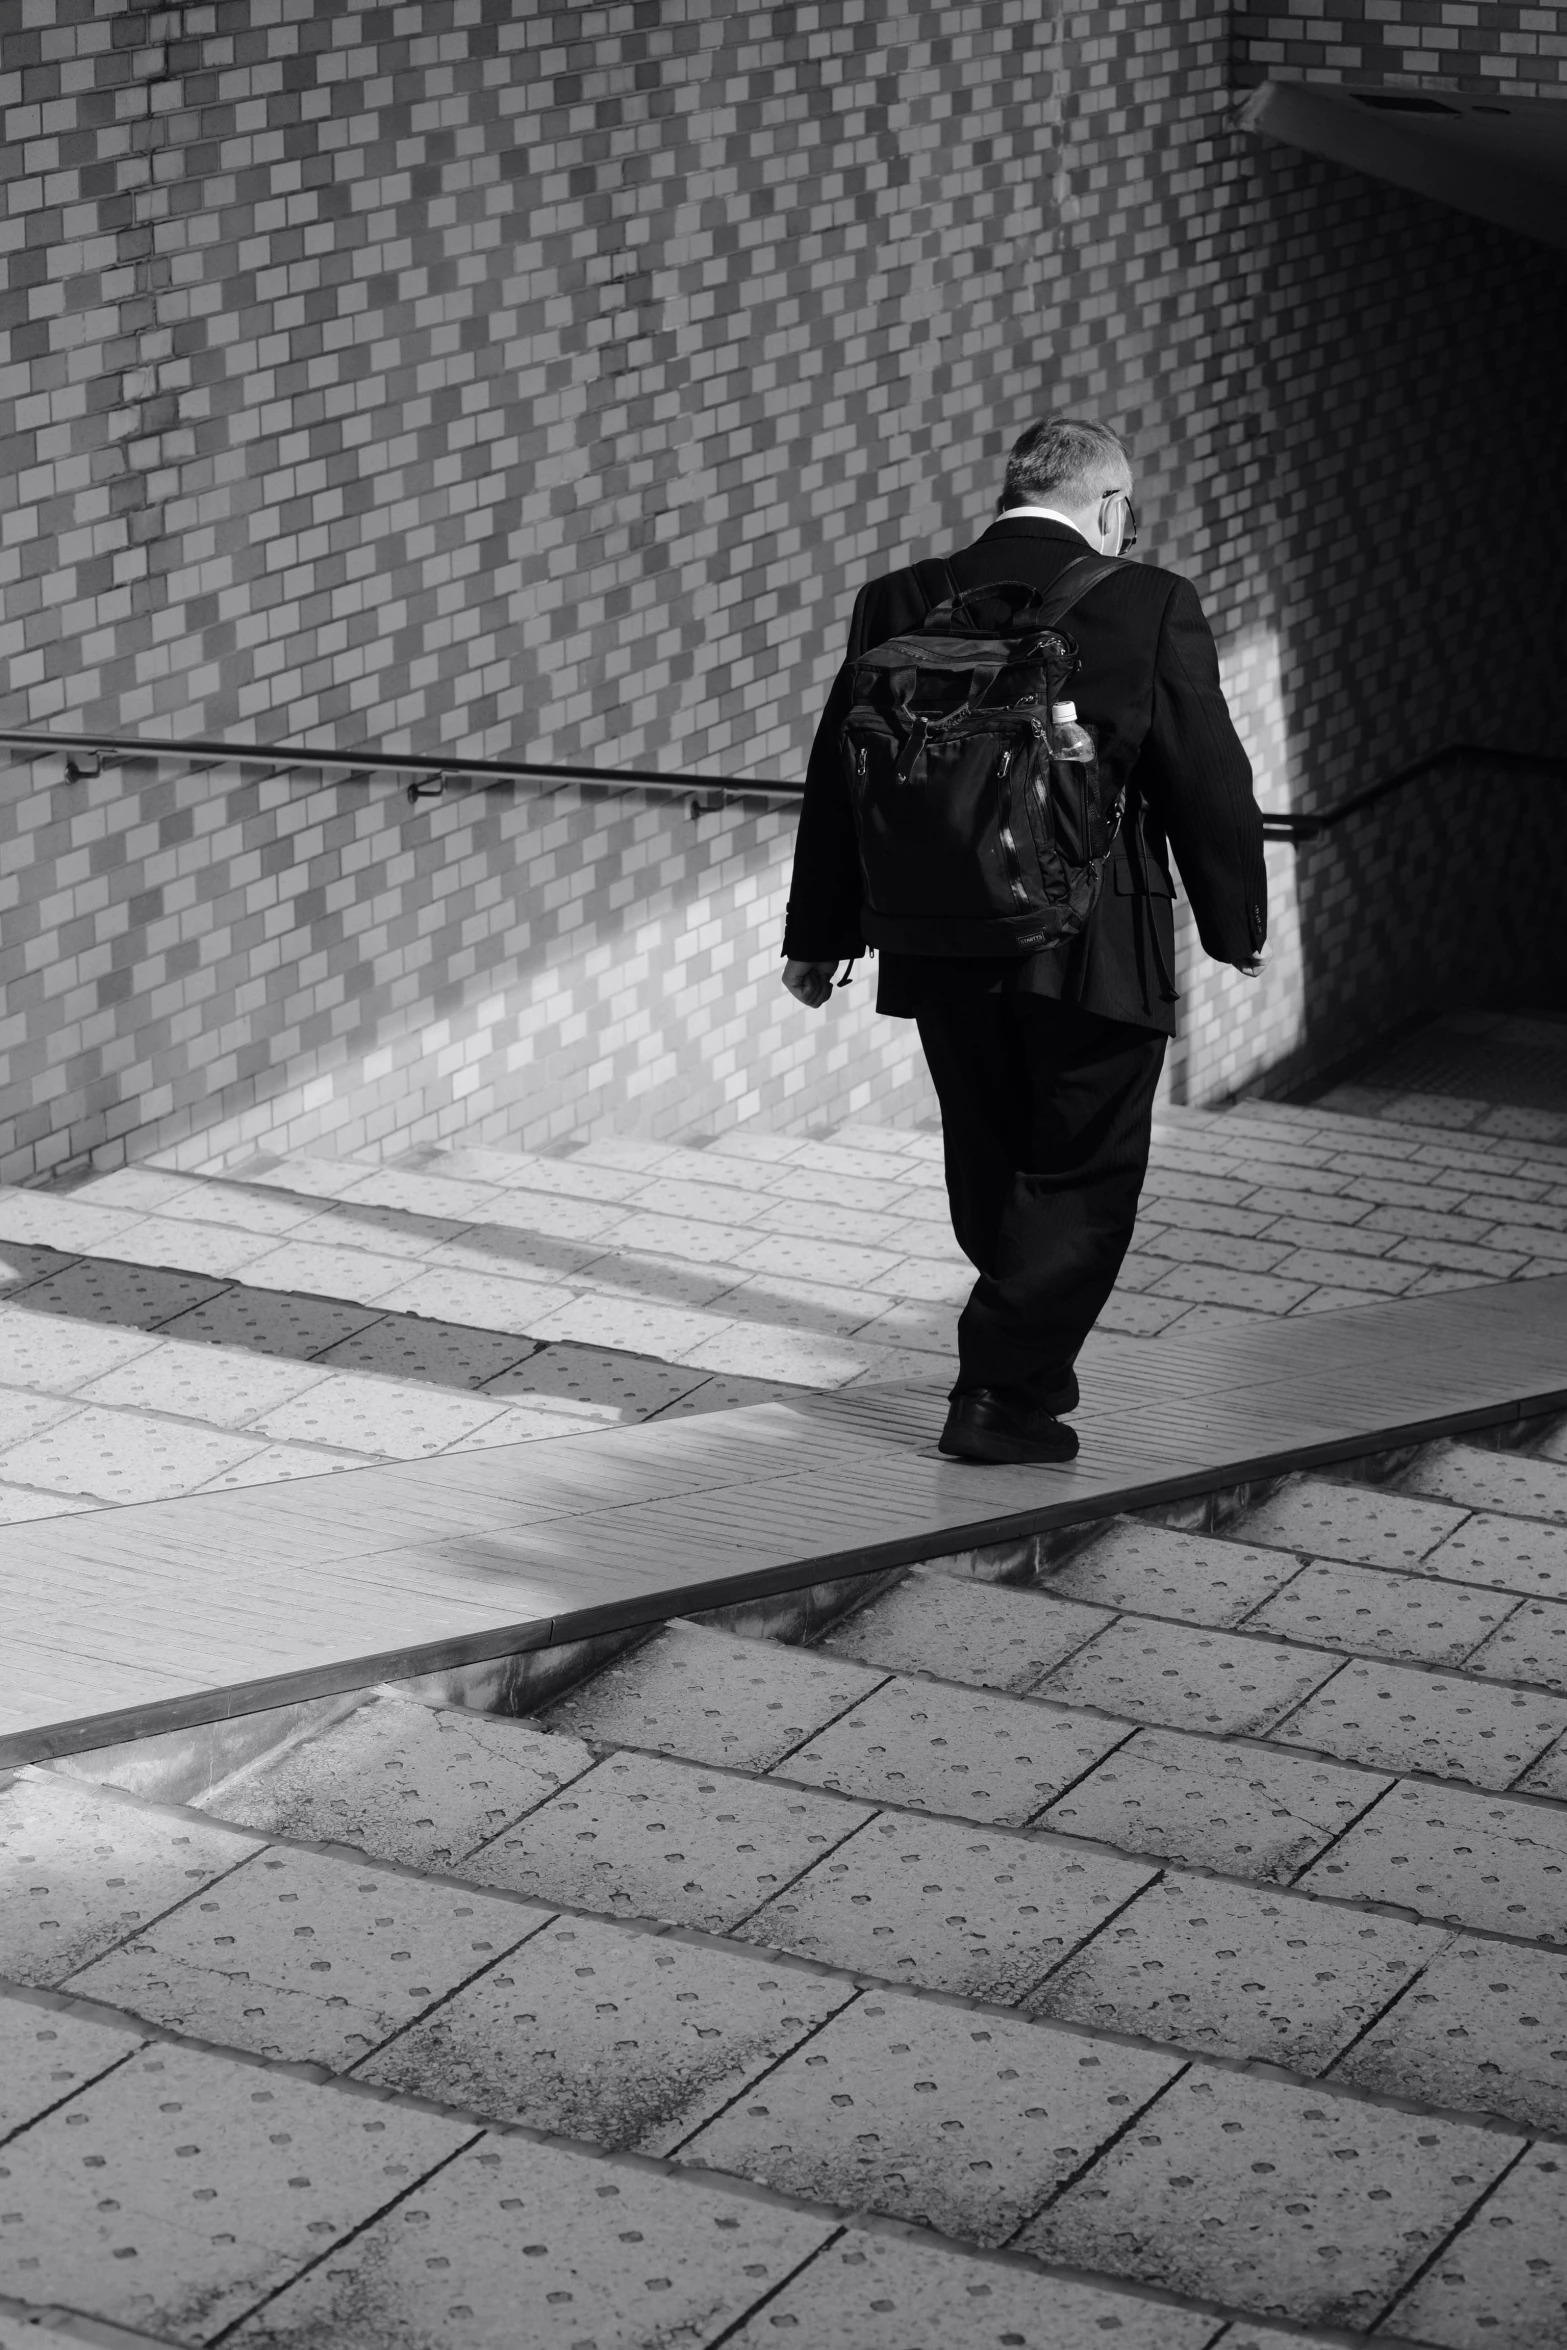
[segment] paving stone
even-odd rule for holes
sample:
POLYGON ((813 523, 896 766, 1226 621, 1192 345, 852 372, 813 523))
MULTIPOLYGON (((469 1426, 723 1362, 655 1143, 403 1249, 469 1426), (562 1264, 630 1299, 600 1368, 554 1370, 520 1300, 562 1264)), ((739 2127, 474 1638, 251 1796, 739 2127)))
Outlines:
POLYGON ((90 1381, 143 1357, 161 1343, 150 1335, 95 1323, 75 1323, 59 1313, 34 1313, 24 1304, 0 1304, 0 1360, 4 1365, 5 1385, 10 1388, 39 1388, 57 1395, 70 1394, 90 1381))
POLYGON ((1272 1734, 1281 1742, 1321 1750, 1383 1770, 1419 1770, 1486 1788, 1504 1788, 1516 1780, 1567 1727, 1567 1701, 1539 1692, 1525 1692, 1467 1678, 1456 1678, 1380 1661, 1347 1665, 1272 1734))
POLYGON ((0 2291, 40 2305, 66 2305, 101 2319, 194 2343, 208 2341, 473 2138, 471 2123, 362 2100, 206 2052, 162 2044, 134 2057, 47 2117, 0 2154, 0 2291))
POLYGON ((791 1884, 738 1929, 742 1938, 829 1964, 927 1988, 1005 2003, 1019 1999, 1053 1961, 1094 1932, 1110 1913, 1152 1880, 1146 1866, 1043 1841, 983 1832, 957 1822, 883 1817, 791 1884))
POLYGON ((834 2231, 822 2217, 552 2146, 490 2140, 470 2150, 271 2302, 230 2338, 244 2350, 446 2350, 494 2350, 502 2343, 532 2350, 627 2350, 734 2340, 729 2330, 752 2304, 765 2298, 834 2231))
POLYGON ((576 1739, 543 1732, 531 1724, 430 1707, 394 1696, 374 1700, 321 1733, 227 1781, 199 1800, 202 1808, 225 1820, 291 1840, 349 1845, 375 1857, 422 1869, 452 1870, 469 1854, 587 1770, 593 1759, 576 1739))
POLYGON ((1100 1538, 1062 1568, 1048 1571, 1043 1583, 1051 1595, 1221 1627, 1239 1622, 1294 1575, 1298 1563, 1278 1551, 1124 1520, 1114 1523, 1100 1538))
POLYGON ((194 1491, 212 1492, 332 1473, 346 1469, 361 1469, 366 1466, 365 1455, 324 1448, 265 1443, 233 1467, 211 1478, 194 1491))
POLYGON ((695 2137, 679 2158, 766 2183, 783 2192, 920 2222, 974 2244, 998 2246, 1179 2070, 1179 2060, 1154 2052, 1085 2040, 1025 2022, 890 1994, 866 1995, 695 2137))
POLYGON ((1107 1627, 1041 1684, 1039 1694, 1054 1701, 1100 1707, 1124 1719, 1220 1733, 1258 1734, 1338 1670, 1338 1659, 1281 1645, 1178 1624, 1125 1619, 1107 1627))
MULTIPOLYGON (((173 1186, 157 1202, 156 1212, 165 1218, 187 1219, 218 1226, 233 1226, 257 1235, 280 1235, 297 1230, 318 1218, 320 1207, 316 1199, 291 1199, 269 1189, 248 1184, 230 1175, 217 1180, 180 1176, 162 1177, 146 1171, 150 1178, 173 1186)), ((84 1196, 96 1201, 103 1195, 103 1181, 84 1186, 84 1196)), ((124 1170, 104 1181, 117 1182, 124 1177, 143 1176, 143 1170, 124 1170)))
POLYGON ((6 1479, 62 1493, 91 1495, 105 1502, 124 1504, 172 1498, 189 1492, 244 1460, 258 1448, 249 1434, 222 1432, 139 1414, 86 1406, 74 1410, 69 1420, 9 1448, 2 1457, 6 1479))
POLYGON ((1558 2350, 1567 2335, 1567 2252, 1563 2245, 1563 2209, 1567 2188, 1567 2155, 1557 2148, 1531 2148, 1388 2316, 1385 2330, 1399 2338, 1454 2350, 1558 2350))
POLYGON ((58 1399, 42 1393, 0 1386, 0 1454, 18 1447, 27 1439, 80 1415, 80 1407, 73 1401, 58 1399))
POLYGON ((1506 2139, 1465 2124, 1433 2121, 1290 2084, 1194 2066, 1096 2166, 1021 2234, 1019 2249, 1305 2324, 1364 2327, 1513 2159, 1515 2149, 1506 2139))
POLYGON ((74 1321, 108 1324, 150 1331, 222 1295, 228 1284, 198 1275, 89 1258, 29 1287, 25 1295, 28 1312, 61 1314, 74 1321))
POLYGON ((1543 1600, 1514 1605, 1499 1628, 1466 1660, 1468 1673, 1539 1683, 1560 1693, 1567 1693, 1567 1603, 1543 1600))
POLYGON ((113 1262, 135 1268, 170 1268, 224 1282, 236 1277, 278 1245, 273 1236, 251 1233, 236 1227, 207 1224, 193 1219, 148 1215, 100 1242, 93 1256, 98 1263, 113 1262))
POLYGON ((1567 1599, 1567 1526, 1490 1514, 1477 1514, 1424 1559, 1423 1572, 1521 1593, 1533 1598, 1567 1599))
POLYGON ((1302 1568, 1292 1581, 1246 1620, 1248 1630, 1267 1631, 1360 1654, 1375 1653, 1435 1664, 1457 1664, 1509 1618, 1518 1603, 1511 1595, 1498 1597, 1431 1578, 1344 1563, 1313 1563, 1302 1568))
POLYGON ((1170 1874, 1154 1884, 1046 1980, 1027 2002, 1030 2012, 1101 2029, 1134 2033, 1201 2054, 1266 2060, 1305 2074, 1320 2071, 1418 1971, 1447 1939, 1442 1931, 1219 1880, 1170 1874))
POLYGON ((132 1227, 139 1211, 103 1207, 56 1192, 0 1186, 0 1243, 50 1247, 74 1255, 88 1254, 108 1239, 132 1227))
POLYGON ((542 1398, 522 1407, 500 1404, 492 1416, 476 1429, 442 1448, 447 1455, 595 1431, 620 1424, 620 1416, 612 1407, 572 1405, 560 1399, 542 1398))
POLYGON ((625 1419, 644 1419, 692 1395, 705 1383, 702 1372, 640 1357, 558 1342, 539 1349, 485 1384, 486 1395, 559 1397, 587 1403, 616 1406, 625 1419))
POLYGON ((519 1367, 531 1351, 531 1342, 484 1330, 414 1317, 389 1315, 367 1329, 341 1339, 318 1358, 330 1368, 354 1369, 472 1391, 519 1367))
POLYGON ((296 1359, 311 1359, 349 1335, 365 1329, 382 1319, 378 1309, 325 1299, 238 1288, 183 1313, 167 1325, 165 1335, 296 1359))
POLYGON ((1567 1816, 1547 1807, 1454 1787, 1399 1785, 1302 1876, 1307 1889, 1341 1898, 1388 1902, 1449 1924, 1494 1931, 1529 1940, 1567 1944, 1567 1816))
POLYGON ((1468 1513, 1452 1506, 1389 1490, 1337 1484, 1309 1476, 1292 1483, 1240 1519, 1234 1531, 1236 1540, 1285 1546, 1316 1556, 1409 1569, 1423 1560, 1462 1524, 1468 1513))
POLYGON ((74 1260, 74 1252, 0 1240, 0 1297, 7 1305, 21 1297, 33 1284, 67 1268, 74 1260))
POLYGON ((1567 1465, 1516 1452, 1454 1443, 1437 1446, 1422 1455, 1401 1481, 1403 1490, 1444 1499, 1470 1508, 1509 1512, 1567 1522, 1567 1465))
POLYGON ((1420 1979, 1335 2067, 1335 2079, 1410 2101, 1453 2108, 1477 2108, 1526 2127, 1567 2133, 1567 1959, 1556 1952, 1457 1935, 1432 1957, 1420 1979))
POLYGON ((766 1770, 877 1685, 882 1676, 820 1652, 790 1649, 673 1623, 630 1657, 609 1666, 551 1708, 543 1718, 547 1726, 605 1745, 632 1745, 741 1769, 766 1770))
POLYGON ((346 2069, 419 2014, 547 1923, 549 1911, 316 1853, 265 1849, 229 1875, 71 1978, 72 1991, 194 2037, 276 2058, 346 2069))
POLYGON ((1056 2276, 1045 2278, 1027 2266, 985 2262, 921 2242, 851 2229, 822 2251, 729 2338, 735 2350, 773 2350, 779 2340, 797 2340, 815 2350, 965 2350, 997 2350, 1016 2344, 1028 2350, 1187 2350, 1205 2350, 1213 2340, 1213 2318, 1056 2276))
POLYGON ((430 1457, 495 1420, 500 1407, 489 1398, 403 1384, 362 1372, 332 1372, 298 1397, 258 1416, 253 1425, 259 1431, 281 1442, 311 1442, 401 1459, 430 1457))
POLYGON ((300 1294, 372 1306, 410 1289, 411 1265, 406 1257, 373 1253, 367 1249, 284 1238, 246 1267, 245 1282, 251 1287, 283 1295, 300 1294))
POLYGON ((255 1842, 226 1830, 126 1802, 39 1771, 22 1771, 0 1793, 0 1977, 15 1983, 52 1985, 116 1944, 203 1885, 252 1855, 255 1842))
POLYGON ((245 1352, 226 1353, 187 1341, 167 1338, 141 1341, 135 1358, 93 1379, 83 1391, 87 1400, 103 1405, 183 1416, 213 1426, 239 1429, 262 1414, 296 1398, 327 1376, 323 1371, 295 1362, 269 1359, 245 1352))
POLYGON ((59 1515, 75 1514, 100 1506, 87 1498, 42 1493, 24 1488, 0 1484, 0 1525, 24 1523, 59 1515))
POLYGON ((874 1692, 778 1766, 786 1777, 861 1797, 993 1824, 1021 1825, 1125 1738, 1125 1725, 1078 1711, 927 1681, 897 1680, 874 1692))
POLYGON ((1073 1835, 1266 1882, 1288 1882, 1391 1783, 1385 1779, 1309 1759, 1156 1730, 1145 1730, 1049 1809, 1040 1824, 1073 1835))
POLYGON ((0 1995, 0 2143, 142 2047, 145 2036, 133 2030, 38 2006, 14 1996, 0 1995))
POLYGON ((851 1986, 800 1969, 588 1918, 559 1919, 357 2068, 360 2077, 505 2121, 511 2119, 616 2149, 666 2153, 853 1996, 851 1986))
POLYGON ((935 1674, 945 1679, 1006 1691, 1025 1691, 1107 1622, 1103 1612, 1034 1592, 1013 1590, 937 1573, 916 1571, 873 1603, 834 1627, 823 1645, 832 1652, 892 1671, 935 1674))
POLYGON ((611 1757, 461 1864, 465 1880, 619 1917, 660 1920, 716 1932, 727 1930, 874 1816, 865 1806, 639 1754, 611 1757))

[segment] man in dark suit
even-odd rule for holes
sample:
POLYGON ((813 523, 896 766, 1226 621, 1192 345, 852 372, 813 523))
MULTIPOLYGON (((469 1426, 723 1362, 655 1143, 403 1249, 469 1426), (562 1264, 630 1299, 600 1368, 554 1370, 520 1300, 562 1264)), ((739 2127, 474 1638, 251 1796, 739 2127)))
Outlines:
MULTIPOLYGON (((1123 783, 1127 801, 1098 900, 1082 934, 1062 946, 1008 957, 880 955, 877 1009, 916 1021, 942 1111, 948 1189, 956 1237, 980 1274, 959 1322, 959 1369, 940 1449, 967 1460, 1060 1461, 1076 1454, 1076 1434, 1060 1418, 1078 1403, 1075 1358, 1112 1289, 1130 1240, 1148 1155, 1154 1094, 1175 1017, 1172 850, 1207 954, 1254 977, 1261 970, 1267 921, 1262 831, 1247 761, 1223 700, 1214 641, 1191 584, 1151 565, 1124 563, 1091 587, 1060 625, 1079 647, 1080 666, 1069 690, 1097 738, 1106 804, 1123 783)), ((1023 433, 1008 462, 998 521, 949 563, 960 590, 1011 580, 1045 589, 1085 552, 1120 557, 1135 541, 1130 464, 1117 435, 1089 420, 1053 417, 1023 433)), ((852 696, 850 672, 841 672, 818 728, 807 774, 785 935, 785 986, 806 1006, 826 1005, 838 965, 864 951, 860 858, 839 736, 852 696)), ((930 605, 911 569, 871 581, 856 597, 848 658, 918 626, 930 605)))

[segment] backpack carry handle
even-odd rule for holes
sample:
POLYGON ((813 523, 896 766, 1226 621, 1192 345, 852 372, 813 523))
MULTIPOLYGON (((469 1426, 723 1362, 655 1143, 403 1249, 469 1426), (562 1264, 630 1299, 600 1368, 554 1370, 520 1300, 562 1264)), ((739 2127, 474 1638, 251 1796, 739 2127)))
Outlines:
POLYGON ((947 561, 933 558, 913 566, 914 576, 928 603, 922 626, 934 632, 988 636, 1041 633, 1057 624, 1099 581, 1122 567, 1117 559, 1090 555, 1074 559, 1047 589, 1012 579, 961 589, 947 561), (980 611, 987 600, 992 608, 983 618, 980 611))

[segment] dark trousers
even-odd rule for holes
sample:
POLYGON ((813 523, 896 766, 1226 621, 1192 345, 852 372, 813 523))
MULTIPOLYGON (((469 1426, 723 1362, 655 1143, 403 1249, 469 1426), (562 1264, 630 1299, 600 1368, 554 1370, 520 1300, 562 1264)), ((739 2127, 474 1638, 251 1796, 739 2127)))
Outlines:
POLYGON ((1167 1039, 1160 1033, 1104 1019, 1046 997, 976 994, 920 1008, 917 1026, 942 1110, 946 1175, 955 1236, 980 1274, 959 1322, 959 1372, 954 1395, 982 1387, 1023 1391, 1040 1404, 1069 1391, 1075 1358, 1110 1294, 1130 1241, 1149 1152, 1152 1106, 1167 1039))

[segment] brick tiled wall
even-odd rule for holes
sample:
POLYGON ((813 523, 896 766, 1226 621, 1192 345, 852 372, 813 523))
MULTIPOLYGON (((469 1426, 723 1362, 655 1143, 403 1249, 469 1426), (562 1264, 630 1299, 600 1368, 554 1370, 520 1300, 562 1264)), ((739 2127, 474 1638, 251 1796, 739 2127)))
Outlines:
POLYGON ((1405 86, 1426 81, 1478 95, 1567 93, 1567 6, 1519 4, 1519 0, 1275 0, 1274 6, 1238 6, 1234 12, 1236 82, 1252 85, 1268 78, 1405 86))
MULTIPOLYGON (((17 0, 0 14, 5 121, 0 313, 0 722, 284 737, 794 775, 860 577, 983 527, 1005 444, 1044 405, 1096 407, 1133 439, 1145 549, 1202 586, 1267 800, 1329 797, 1460 732, 1543 746, 1562 739, 1564 680, 1549 637, 1551 547, 1560 541, 1562 257, 1236 130, 1224 13, 1149 0, 1055 20, 1027 0, 736 6, 725 0, 517 10, 506 0, 231 0, 142 13, 94 0, 17 0), (1497 502, 1477 447, 1532 483, 1528 512, 1497 502)), ((523 797, 408 807, 393 790, 109 772, 71 794, 23 765, 4 774, 0 888, 5 1173, 213 1139, 415 1140, 478 1120, 491 1138, 635 1122, 660 1133, 750 1115, 781 1123, 925 1104, 906 1027, 870 1021, 862 988, 816 1023, 774 995, 785 820, 523 797)), ((1362 967, 1355 874, 1323 893, 1302 867, 1294 944, 1245 998, 1185 954, 1188 1026, 1171 1082, 1201 1099, 1348 1032, 1374 997, 1311 988, 1311 969, 1362 967)))

